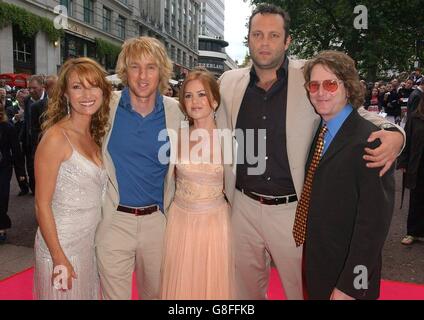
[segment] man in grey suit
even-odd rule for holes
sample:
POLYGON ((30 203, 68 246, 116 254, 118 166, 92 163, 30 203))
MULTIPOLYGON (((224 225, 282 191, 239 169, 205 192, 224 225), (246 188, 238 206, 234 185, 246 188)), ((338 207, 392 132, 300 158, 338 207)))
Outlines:
POLYGON ((176 100, 161 95, 167 85, 172 71, 172 64, 163 45, 156 39, 148 37, 142 37, 127 40, 124 44, 117 63, 117 73, 125 85, 124 90, 112 97, 110 107, 110 131, 106 136, 103 145, 103 161, 109 177, 106 193, 102 209, 103 216, 96 233, 96 249, 103 299, 131 299, 133 270, 136 274, 139 297, 143 299, 159 299, 160 273, 164 232, 166 222, 165 213, 169 206, 175 190, 174 175, 174 165, 166 163, 159 156, 161 151, 169 142, 171 150, 176 147, 171 133, 177 132, 183 117, 176 100), (170 139, 160 139, 164 132, 169 135, 170 139))
MULTIPOLYGON (((297 202, 303 186, 307 156, 320 119, 311 106, 305 91, 302 70, 304 62, 288 59, 285 54, 290 44, 289 25, 289 17, 281 8, 267 4, 257 6, 250 19, 248 41, 253 67, 225 72, 220 80, 222 106, 217 112, 226 113, 228 127, 239 132, 237 136, 237 161, 232 170, 225 170, 225 184, 227 196, 232 205, 232 222, 236 270, 237 298, 242 299, 265 299, 268 286, 271 261, 275 264, 288 299, 303 299, 302 266, 302 246, 296 247, 292 232, 297 202), (254 150, 258 158, 258 163, 252 163, 248 150, 254 150), (264 170, 258 174, 251 174, 254 167, 262 167, 260 163, 265 163, 264 170), (254 145, 249 147, 250 139, 246 139, 253 130, 254 145), (258 129, 264 129, 265 134, 261 134, 258 129)), ((373 115, 361 108, 360 114, 380 127, 385 126, 386 130, 373 133, 370 140, 381 139, 382 145, 374 150, 366 149, 367 154, 365 158, 371 167, 383 167, 381 175, 387 171, 401 150, 404 139, 402 129, 390 125, 383 119, 373 115)))

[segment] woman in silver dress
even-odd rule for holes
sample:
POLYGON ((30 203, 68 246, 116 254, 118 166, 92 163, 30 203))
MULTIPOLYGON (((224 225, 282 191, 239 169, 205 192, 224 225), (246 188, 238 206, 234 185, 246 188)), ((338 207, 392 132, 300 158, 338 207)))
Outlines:
POLYGON ((101 142, 108 128, 109 103, 111 96, 111 86, 105 78, 105 72, 99 64, 88 58, 69 59, 60 70, 58 82, 49 101, 43 125, 43 137, 37 149, 35 160, 35 176, 38 187, 36 191, 35 202, 36 215, 39 225, 35 241, 35 259, 34 294, 36 299, 63 299, 82 300, 99 298, 99 286, 94 247, 94 234, 101 215, 101 202, 107 178, 101 159, 101 142))

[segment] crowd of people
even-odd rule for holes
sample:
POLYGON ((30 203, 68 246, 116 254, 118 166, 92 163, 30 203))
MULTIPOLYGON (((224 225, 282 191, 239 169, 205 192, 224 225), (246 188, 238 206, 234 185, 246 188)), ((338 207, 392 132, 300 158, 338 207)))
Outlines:
MULTIPOLYGON (((116 71, 123 85, 120 91, 114 91, 102 67, 90 58, 68 59, 50 82, 36 75, 29 80, 29 92, 22 91, 11 121, 7 121, 5 103, 0 104, 0 143, 7 160, 1 160, 1 183, 10 183, 13 162, 18 180, 35 194, 35 209, 39 227, 35 241, 34 291, 36 299, 131 299, 133 272, 141 299, 266 299, 271 262, 276 265, 287 299, 321 299, 342 300, 378 298, 380 290, 381 252, 389 229, 394 201, 394 163, 405 143, 405 133, 394 116, 393 123, 363 108, 366 97, 353 60, 344 53, 333 51, 321 52, 306 63, 288 58, 285 53, 291 43, 289 14, 274 5, 262 4, 255 9, 249 20, 248 44, 252 60, 252 67, 225 72, 218 81, 205 69, 195 69, 188 74, 178 93, 178 100, 171 98, 170 78, 173 67, 164 47, 156 38, 142 37, 126 40, 117 61, 116 71), (358 266, 366 268, 365 278, 357 284, 358 266), (23 119, 21 139, 12 127, 23 119), (28 179, 22 165, 25 157, 28 179), (258 171, 262 160, 266 165, 258 171)), ((411 216, 411 225, 420 219, 421 227, 408 230, 408 236, 417 237, 422 230, 422 215, 419 208, 411 216)), ((407 137, 423 133, 407 122, 407 137)), ((402 154, 408 156, 415 145, 407 141, 402 154)), ((368 109, 380 100, 374 89, 368 109)), ((388 94, 386 109, 394 102, 388 94)), ((417 107, 421 120, 424 106, 417 107)), ((10 220, 6 223, 0 229, 10 228, 10 220)), ((408 162, 418 164, 414 155, 408 162)), ((0 215, 7 218, 7 208, 0 215)))
POLYGON ((424 218, 422 213, 424 212, 423 183, 424 171, 423 152, 424 138, 423 125, 424 113, 421 105, 424 103, 424 79, 420 68, 416 68, 404 81, 400 82, 395 78, 389 82, 380 81, 368 84, 364 80, 360 80, 366 93, 364 106, 368 111, 380 114, 385 117, 390 121, 398 124, 405 128, 406 134, 406 146, 399 158, 396 167, 404 172, 403 179, 403 185, 410 190, 409 209, 407 221, 407 231, 405 236, 400 242, 405 245, 411 245, 419 238, 424 236, 424 218))
POLYGON ((366 92, 364 105, 367 110, 371 112, 380 113, 384 114, 391 122, 405 125, 407 117, 407 115, 412 113, 416 110, 424 89, 424 83, 420 68, 416 68, 402 83, 396 77, 389 82, 379 81, 367 84, 363 79, 361 82, 366 92))
POLYGON ((47 108, 48 98, 56 84, 56 76, 32 75, 28 80, 28 86, 25 88, 12 88, 6 84, 4 80, 0 80, 0 99, 2 111, 3 133, 3 140, 0 146, 2 150, 0 158, 1 176, 0 182, 1 186, 0 217, 0 241, 4 242, 7 237, 6 230, 11 227, 10 219, 7 214, 10 191, 10 183, 13 166, 20 189, 18 196, 24 196, 31 192, 31 196, 35 194, 34 157, 40 138, 43 115, 47 108))

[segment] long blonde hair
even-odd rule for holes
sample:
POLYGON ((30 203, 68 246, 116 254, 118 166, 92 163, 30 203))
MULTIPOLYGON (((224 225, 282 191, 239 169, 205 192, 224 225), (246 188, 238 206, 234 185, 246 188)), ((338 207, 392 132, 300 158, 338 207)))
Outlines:
POLYGON ((52 96, 49 99, 47 111, 43 114, 44 120, 41 126, 43 133, 61 120, 68 116, 66 92, 70 74, 75 71, 82 82, 86 81, 92 85, 100 88, 103 93, 103 103, 97 112, 92 116, 90 128, 90 132, 97 145, 101 146, 103 137, 105 136, 109 127, 108 121, 110 108, 109 105, 112 92, 112 87, 105 77, 107 73, 97 62, 89 58, 83 57, 68 60, 61 68, 59 72, 57 84, 54 88, 52 96))
POLYGON ((116 72, 124 85, 128 86, 127 70, 130 62, 149 57, 153 58, 156 62, 159 69, 160 78, 159 89, 160 92, 164 92, 168 85, 172 74, 173 67, 172 62, 168 56, 165 47, 160 41, 155 38, 143 36, 144 37, 133 38, 126 41, 123 45, 117 61, 116 72))

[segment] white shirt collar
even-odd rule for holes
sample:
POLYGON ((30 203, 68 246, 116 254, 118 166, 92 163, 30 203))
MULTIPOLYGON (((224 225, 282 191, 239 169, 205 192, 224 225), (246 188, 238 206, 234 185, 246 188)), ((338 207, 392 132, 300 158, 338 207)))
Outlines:
POLYGON ((36 102, 44 99, 45 94, 45 90, 43 90, 43 92, 41 96, 38 100, 34 100, 31 96, 31 100, 34 102, 36 102))

